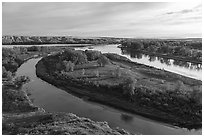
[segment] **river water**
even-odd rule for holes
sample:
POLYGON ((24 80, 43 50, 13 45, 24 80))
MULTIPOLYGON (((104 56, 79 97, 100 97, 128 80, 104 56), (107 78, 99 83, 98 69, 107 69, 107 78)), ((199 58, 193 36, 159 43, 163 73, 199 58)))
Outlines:
MULTIPOLYGON (((91 119, 95 121, 107 121, 112 128, 120 127, 132 133, 137 134, 146 134, 150 135, 159 134, 169 134, 167 135, 175 134, 179 135, 180 134, 201 134, 201 130, 189 130, 181 128, 175 127, 162 123, 155 121, 133 114, 102 105, 97 103, 89 102, 80 98, 74 96, 42 80, 37 77, 35 71, 35 67, 36 63, 41 59, 39 58, 35 59, 31 59, 26 62, 17 70, 16 75, 18 76, 22 75, 29 76, 31 80, 30 82, 24 85, 24 89, 31 93, 30 98, 33 100, 34 104, 45 109, 46 111, 53 112, 66 112, 73 113, 81 117, 86 117, 91 119)), ((99 46, 94 49, 101 49, 102 52, 106 52, 104 47, 99 46)), ((113 52, 116 51, 108 47, 109 49, 105 49, 109 52, 113 52)), ((84 51, 87 48, 83 48, 84 51)), ((128 54, 124 56, 129 56, 128 54)), ((116 46, 111 46, 114 47, 116 48, 116 46)))

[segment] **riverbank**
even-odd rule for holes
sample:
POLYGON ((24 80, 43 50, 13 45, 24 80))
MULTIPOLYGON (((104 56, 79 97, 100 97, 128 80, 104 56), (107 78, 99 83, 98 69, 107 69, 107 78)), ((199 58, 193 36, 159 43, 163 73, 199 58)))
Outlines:
MULTIPOLYGON (((52 71, 48 73, 45 66, 43 64, 43 58, 36 66, 36 72, 37 76, 44 80, 77 96, 82 97, 86 96, 89 100, 112 106, 121 109, 135 113, 149 118, 157 120, 177 126, 181 127, 185 127, 190 129, 195 128, 201 128, 201 115, 200 106, 186 100, 185 101, 186 97, 182 98, 180 93, 175 94, 175 93, 171 91, 160 92, 149 90, 152 88, 157 88, 155 87, 148 88, 140 87, 136 87, 136 93, 131 99, 127 96, 122 94, 122 90, 120 86, 108 87, 99 85, 99 86, 92 83, 86 84, 81 80, 75 80, 68 78, 64 79, 58 75, 55 75, 52 71), (186 103, 189 105, 194 105, 190 107, 184 104, 186 103), (195 119, 191 119, 190 115, 196 118, 195 119), (180 110, 182 107, 183 111, 180 110), (191 111, 196 111, 195 113, 191 111), (191 108, 194 106, 195 108, 191 108)), ((175 82, 175 80, 180 80, 186 85, 193 86, 201 84, 201 81, 195 80, 188 78, 172 73, 150 67, 132 62, 118 59, 119 60, 111 63, 117 63, 121 66, 126 67, 131 67, 131 71, 143 73, 150 78, 151 77, 150 81, 154 81, 152 83, 148 81, 145 77, 141 78, 147 80, 143 81, 137 80, 139 84, 147 82, 156 86, 158 86, 158 83, 163 84, 170 84, 175 82)), ((163 87, 160 84, 159 87, 163 87)))
POLYGON ((131 48, 119 47, 120 48, 122 49, 120 50, 131 50, 131 52, 137 52, 135 53, 139 52, 137 53, 147 54, 147 55, 160 57, 168 59, 172 59, 181 61, 193 63, 198 64, 202 64, 202 61, 196 60, 194 60, 190 58, 180 56, 176 56, 167 54, 158 53, 150 52, 142 50, 138 50, 132 49, 131 48))

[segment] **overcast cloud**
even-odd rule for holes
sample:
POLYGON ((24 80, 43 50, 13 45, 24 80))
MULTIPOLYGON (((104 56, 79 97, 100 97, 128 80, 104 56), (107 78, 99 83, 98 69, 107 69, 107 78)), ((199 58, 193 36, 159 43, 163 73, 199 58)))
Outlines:
POLYGON ((152 38, 182 37, 201 37, 202 33, 202 8, 201 1, 194 3, 154 3, 108 3, 3 3, 2 18, 3 16, 3 35, 36 35, 45 36, 49 35, 54 36, 70 35, 75 36, 104 36, 127 37, 152 38))

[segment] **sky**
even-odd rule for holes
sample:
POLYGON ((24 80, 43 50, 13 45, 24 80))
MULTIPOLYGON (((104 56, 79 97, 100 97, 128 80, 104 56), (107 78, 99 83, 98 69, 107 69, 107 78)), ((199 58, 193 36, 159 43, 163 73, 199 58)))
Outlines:
POLYGON ((2 33, 3 35, 42 36, 71 36, 94 37, 102 36, 115 37, 147 38, 175 38, 198 37, 202 37, 202 4, 201 0, 195 0, 191 2, 144 2, 146 3, 138 2, 131 2, 127 3, 115 2, 99 2, 95 3, 91 2, 81 2, 73 3, 69 2, 49 3, 42 3, 20 2, 16 3, 12 2, 6 2, 2 3, 2 33))

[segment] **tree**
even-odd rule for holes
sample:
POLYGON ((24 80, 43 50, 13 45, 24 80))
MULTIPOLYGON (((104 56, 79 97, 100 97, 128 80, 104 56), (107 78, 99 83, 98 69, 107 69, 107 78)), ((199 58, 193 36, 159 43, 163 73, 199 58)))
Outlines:
POLYGON ((167 45, 165 44, 163 45, 162 45, 158 51, 158 52, 165 53, 169 53, 170 49, 171 48, 167 45))
POLYGON ((56 65, 56 69, 59 70, 63 69, 62 68, 62 67, 61 63, 57 63, 56 65))
POLYGON ((121 71, 119 65, 116 69, 116 76, 117 78, 121 77, 121 71))
POLYGON ((74 63, 70 62, 70 71, 74 71, 74 66, 76 65, 74 63))
POLYGON ((192 89, 194 90, 190 93, 190 99, 199 104, 202 104, 202 86, 196 86, 192 89))
POLYGON ((128 95, 131 96, 135 94, 134 89, 135 91, 135 85, 137 81, 134 77, 127 77, 127 78, 123 85, 123 93, 128 95))
POLYGON ((142 50, 144 47, 143 43, 139 41, 135 41, 131 43, 131 47, 132 47, 137 50, 142 50))
POLYGON ((128 41, 122 42, 122 46, 128 48, 132 48, 137 50, 141 50, 144 49, 144 46, 142 42, 138 40, 133 40, 135 41, 128 41))
POLYGON ((64 60, 63 63, 63 64, 65 71, 68 71, 66 72, 70 71, 74 71, 75 64, 70 61, 68 61, 64 60))
POLYGON ((178 80, 176 83, 175 88, 175 92, 178 92, 183 93, 187 91, 188 89, 182 81, 178 80))
POLYGON ((13 76, 12 78, 12 74, 9 70, 8 72, 4 66, 2 68, 2 78, 6 78, 8 81, 12 80, 13 76))
POLYGON ((95 71, 96 77, 99 77, 99 71, 97 70, 95 71))
POLYGON ((2 77, 5 78, 7 77, 7 71, 5 67, 3 65, 2 70, 2 77))
POLYGON ((82 75, 83 77, 85 73, 85 69, 82 69, 82 75))
POLYGON ((103 66, 104 67, 106 65, 110 64, 110 61, 106 56, 102 55, 98 58, 97 63, 100 65, 98 66, 103 66))
POLYGON ((88 61, 87 58, 86 54, 82 52, 77 52, 76 55, 77 53, 76 57, 77 55, 77 62, 76 60, 75 64, 83 64, 87 62, 88 61))
POLYGON ((7 72, 7 80, 11 81, 13 77, 12 74, 12 72, 8 71, 7 72))
POLYGON ((35 51, 40 51, 40 47, 36 46, 30 46, 32 47, 28 47, 27 50, 28 51, 34 52, 35 51))
POLYGON ((96 60, 100 57, 102 53, 99 51, 89 50, 85 50, 85 54, 86 54, 88 60, 91 61, 96 60))
POLYGON ((74 63, 75 64, 82 64, 87 62, 88 61, 87 58, 86 54, 82 51, 79 51, 78 49, 78 51, 70 49, 67 49, 63 52, 62 57, 64 60, 68 60, 74 63))
POLYGON ((29 77, 25 76, 18 76, 20 77, 16 77, 14 81, 14 85, 15 84, 17 88, 21 88, 23 84, 24 84, 30 81, 29 77))

